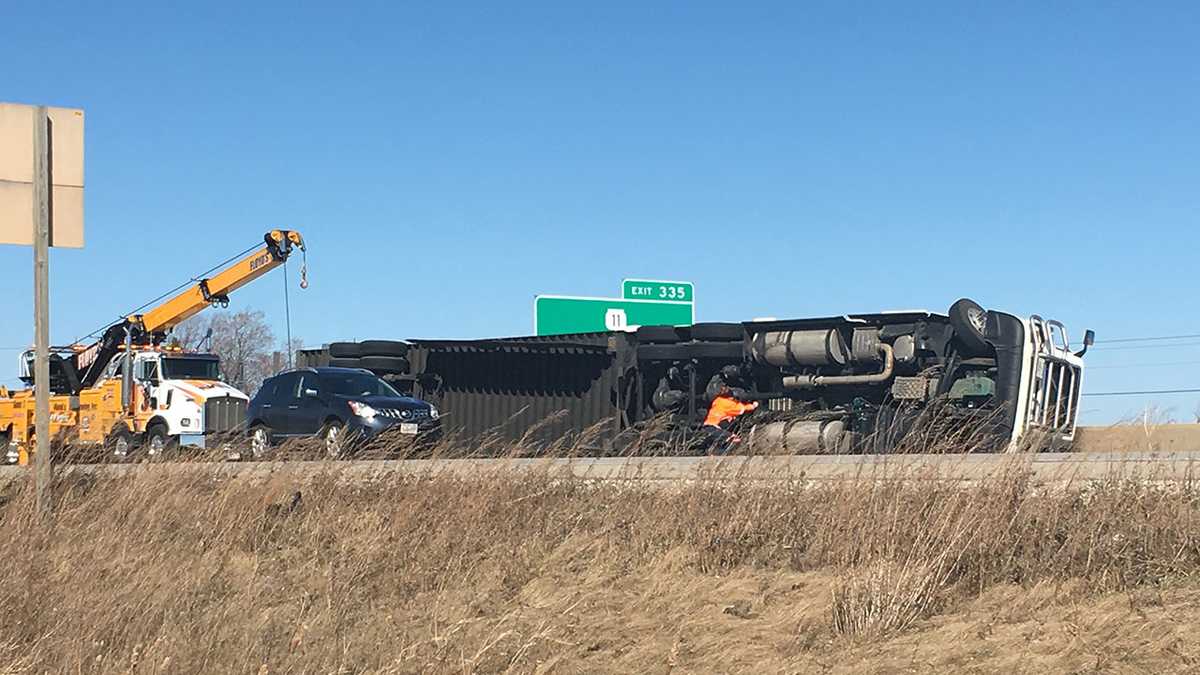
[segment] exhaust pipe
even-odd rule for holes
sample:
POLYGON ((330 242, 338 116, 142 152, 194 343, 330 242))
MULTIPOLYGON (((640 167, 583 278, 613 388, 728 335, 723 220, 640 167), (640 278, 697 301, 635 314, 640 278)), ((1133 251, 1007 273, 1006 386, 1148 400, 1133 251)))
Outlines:
POLYGON ((124 413, 130 413, 132 406, 133 372, 132 340, 130 327, 125 327, 125 359, 123 363, 122 376, 122 405, 124 413))
POLYGON ((783 381, 784 388, 794 389, 811 388, 826 386, 834 386, 872 384, 885 382, 892 378, 894 367, 894 353, 892 347, 885 343, 879 343, 877 347, 878 352, 883 358, 883 366, 880 372, 871 374, 834 376, 824 375, 800 375, 784 376, 783 381))

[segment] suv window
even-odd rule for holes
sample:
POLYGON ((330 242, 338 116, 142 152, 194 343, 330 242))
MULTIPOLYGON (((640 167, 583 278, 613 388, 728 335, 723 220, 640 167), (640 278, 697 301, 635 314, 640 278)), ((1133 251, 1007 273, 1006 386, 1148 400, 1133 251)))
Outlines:
POLYGON ((311 389, 320 392, 322 388, 320 385, 319 379, 315 373, 307 372, 301 374, 300 382, 297 388, 297 397, 303 397, 304 392, 311 389))
POLYGON ((275 377, 272 386, 273 395, 271 401, 281 403, 293 401, 299 397, 297 389, 300 379, 300 373, 288 373, 275 377))
POLYGON ((325 373, 321 378, 327 391, 333 394, 345 396, 373 396, 400 397, 399 393, 385 381, 370 373, 358 371, 347 371, 349 372, 325 373))

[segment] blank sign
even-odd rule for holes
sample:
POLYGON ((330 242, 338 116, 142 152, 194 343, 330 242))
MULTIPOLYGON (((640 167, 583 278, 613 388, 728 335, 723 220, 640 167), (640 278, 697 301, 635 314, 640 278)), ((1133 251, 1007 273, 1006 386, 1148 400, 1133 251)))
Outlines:
MULTIPOLYGON (((0 103, 0 244, 32 245, 34 228, 33 185, 34 162, 33 143, 35 106, 0 103)), ((51 122, 51 164, 52 178, 51 207, 52 217, 51 246, 78 248, 84 245, 83 214, 84 165, 83 139, 84 131, 84 115, 82 110, 52 107, 47 109, 51 122)))

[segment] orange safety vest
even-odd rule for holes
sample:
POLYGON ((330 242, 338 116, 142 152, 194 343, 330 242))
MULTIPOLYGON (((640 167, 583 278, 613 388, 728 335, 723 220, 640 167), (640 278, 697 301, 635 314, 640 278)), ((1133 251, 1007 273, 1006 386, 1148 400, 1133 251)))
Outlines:
POLYGON ((743 403, 729 396, 718 396, 713 401, 708 411, 704 424, 708 426, 714 426, 719 427, 722 423, 736 418, 748 412, 755 410, 758 406, 758 402, 748 403, 743 403))

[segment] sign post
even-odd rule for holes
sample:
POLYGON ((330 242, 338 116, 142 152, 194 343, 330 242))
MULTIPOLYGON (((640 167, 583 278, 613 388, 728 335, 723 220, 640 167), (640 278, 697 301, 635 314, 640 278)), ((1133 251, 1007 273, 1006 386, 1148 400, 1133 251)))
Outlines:
POLYGON ((34 115, 34 170, 33 193, 34 251, 34 298, 35 354, 34 382, 35 394, 35 432, 36 450, 34 472, 37 510, 43 517, 50 512, 50 483, 52 479, 49 420, 49 257, 52 215, 51 210, 50 122, 46 106, 38 106, 34 115))
POLYGON ((32 245, 34 256, 34 441, 34 476, 37 508, 40 515, 48 515, 51 507, 50 483, 52 476, 50 441, 49 298, 49 248, 54 247, 83 247, 83 114, 82 110, 0 103, 0 244, 32 245))

